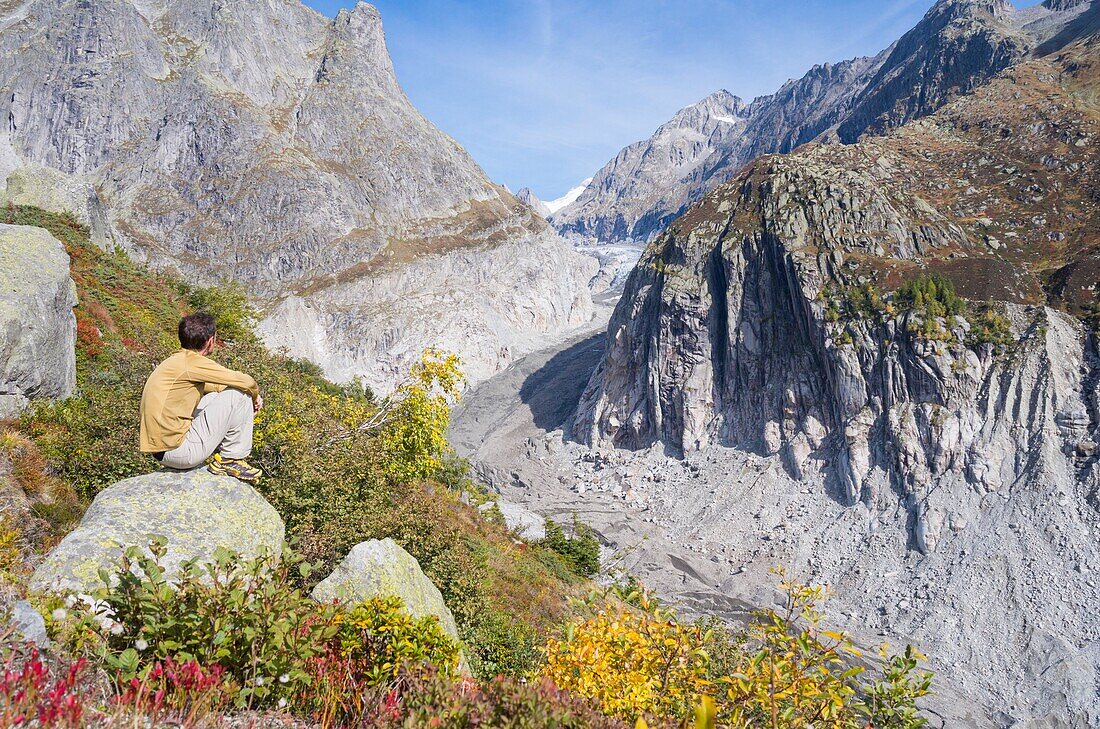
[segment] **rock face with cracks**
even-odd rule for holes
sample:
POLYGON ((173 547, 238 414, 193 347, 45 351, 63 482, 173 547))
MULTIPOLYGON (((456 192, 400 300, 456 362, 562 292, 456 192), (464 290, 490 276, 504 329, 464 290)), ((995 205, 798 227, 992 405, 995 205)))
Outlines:
POLYGON ((357 544, 327 578, 318 584, 312 592, 312 597, 320 602, 336 601, 353 603, 381 596, 400 597, 413 618, 432 616, 437 618, 444 632, 456 641, 460 640, 456 623, 439 590, 423 572, 415 558, 390 539, 371 540, 357 544))
MULTIPOLYGON (((103 231, 95 238, 203 282, 237 279, 272 313, 265 326, 270 343, 289 346, 293 355, 314 357, 334 377, 366 374, 375 351, 394 351, 404 372, 426 346, 459 349, 470 331, 482 336, 484 347, 465 352, 475 375, 497 370, 515 355, 591 316, 587 287, 596 263, 568 249, 540 217, 490 180, 462 148, 417 112, 396 81, 377 9, 363 2, 329 20, 296 0, 185 0, 21 0, 0 4, 0 158, 0 180, 7 179, 7 197, 67 206, 103 231), (66 194, 44 193, 33 172, 44 168, 62 179, 66 194), (433 317, 452 304, 467 307, 462 327, 433 317), (417 261, 417 291, 410 297, 401 272, 417 261), (456 278, 481 283, 456 300, 449 299, 456 278), (342 325, 339 337, 324 337, 312 322, 342 325), (502 245, 513 259, 505 272, 494 259, 502 245), (526 294, 520 314, 512 305, 526 294), (554 291, 553 304, 539 300, 554 291)), ((394 380, 380 377, 373 385, 385 390, 394 380)))
MULTIPOLYGON (((762 158, 692 208, 646 250, 609 325, 605 355, 589 383, 572 426, 573 436, 595 447, 664 448, 670 454, 706 457, 724 449, 777 458, 787 474, 770 490, 826 493, 842 510, 808 507, 807 535, 824 576, 846 586, 854 548, 844 522, 865 523, 864 546, 870 556, 882 532, 901 535, 902 553, 859 563, 858 594, 891 593, 907 606, 891 616, 892 628, 932 649, 958 640, 965 654, 957 659, 989 674, 978 691, 1007 718, 1067 720, 1082 725, 1099 720, 1096 646, 1100 633, 1090 617, 1100 606, 1095 569, 1100 522, 1100 360, 1096 331, 1100 277, 1100 115, 1095 102, 1100 82, 1100 45, 1094 32, 1055 54, 1022 62, 927 118, 852 146, 815 145, 786 156, 762 158), (934 274, 947 280, 969 302, 957 313, 938 312, 898 292, 934 274)), ((745 491, 736 503, 760 497, 745 491)))
POLYGON ((76 323, 73 308, 77 303, 76 287, 69 274, 69 258, 62 244, 44 229, 28 226, 0 225, 0 418, 16 416, 33 398, 63 398, 72 393, 76 383, 76 323))
POLYGON ((204 468, 187 472, 160 472, 127 479, 105 489, 97 495, 78 526, 53 549, 35 571, 29 583, 32 589, 89 593, 103 584, 98 573, 102 569, 112 569, 127 546, 147 546, 154 536, 167 539, 167 554, 162 561, 170 577, 183 562, 191 560, 210 561, 220 546, 247 558, 257 557, 264 552, 279 554, 283 547, 285 527, 276 510, 252 487, 232 477, 213 475, 204 468))

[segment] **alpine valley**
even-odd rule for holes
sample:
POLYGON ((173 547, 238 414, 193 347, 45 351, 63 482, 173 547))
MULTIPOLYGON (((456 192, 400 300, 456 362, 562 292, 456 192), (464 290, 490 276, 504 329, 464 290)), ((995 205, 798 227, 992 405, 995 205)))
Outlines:
MULTIPOLYGON (((722 89, 677 113, 648 139, 627 146, 587 181, 552 202, 493 183, 464 149, 414 109, 395 75, 378 10, 362 2, 330 19, 295 0, 0 0, 0 365, 0 466, 0 616, 63 646, 78 599, 34 594, 91 578, 87 564, 161 524, 172 569, 236 543, 241 553, 281 550, 285 535, 330 576, 287 578, 288 615, 313 617, 271 631, 288 644, 329 618, 333 635, 369 624, 364 612, 316 613, 350 588, 370 599, 389 580, 405 605, 365 601, 376 620, 428 616, 432 658, 454 667, 425 679, 403 675, 394 661, 368 667, 390 693, 319 691, 309 672, 382 639, 359 632, 317 662, 296 659, 280 642, 266 676, 253 661, 226 680, 237 726, 258 706, 293 725, 333 726, 334 706, 380 726, 611 726, 707 724, 708 699, 693 703, 654 678, 643 709, 617 708, 604 672, 635 670, 634 657, 606 666, 598 649, 553 674, 576 637, 610 614, 710 641, 713 632, 676 623, 628 587, 643 583, 681 616, 738 631, 764 610, 794 656, 831 634, 864 650, 837 690, 849 708, 880 692, 919 696, 919 713, 869 726, 1058 729, 1100 725, 1100 0, 1050 0, 1022 9, 1005 0, 938 0, 911 30, 879 54, 821 66, 750 102, 722 89), (240 330, 216 356, 256 369, 272 397, 257 422, 256 460, 268 472, 257 491, 226 475, 169 472, 133 450, 140 385, 196 300, 240 330), (776 567, 801 583, 830 586, 824 621, 838 630, 790 634, 776 611, 776 567), (873 650, 883 643, 924 653, 892 684, 855 684, 860 667, 879 677, 901 665, 873 650), (477 702, 498 723, 444 723, 477 702), (578 703, 554 684, 597 673, 578 703), (928 696, 908 684, 918 663, 935 671, 928 696)), ((120 584, 144 623, 100 621, 106 667, 145 689, 190 619, 162 617, 208 586, 197 573, 137 595, 137 562, 124 561, 120 584), (172 639, 150 647, 155 629, 172 639)), ((221 613, 211 617, 211 654, 232 665, 221 613)), ((729 665, 761 632, 727 643, 729 665)), ((242 592, 267 584, 262 570, 240 581, 242 592)), ((233 603, 233 620, 271 621, 233 603)), ((787 727, 773 701, 769 727, 787 727)), ((592 641, 613 639, 614 619, 592 641)), ((712 658, 700 647, 681 663, 712 658)))
POLYGON ((771 96, 746 103, 723 90, 680 112, 650 139, 627 147, 598 173, 577 201, 550 217, 562 234, 593 247, 647 244, 603 333, 534 358, 513 385, 521 402, 501 406, 503 378, 475 391, 458 416, 458 441, 507 497, 560 519, 576 512, 628 555, 625 568, 700 612, 732 615, 770 600, 773 566, 784 565, 835 587, 839 619, 868 642, 911 640, 930 654, 943 683, 959 691, 931 708, 943 726, 1100 726, 1100 632, 1093 616, 1100 603, 1100 350, 1100 4, 1055 2, 1020 10, 1002 1, 942 0, 916 27, 876 57, 817 67, 771 96), (538 387, 570 393, 569 406, 544 401, 538 387), (495 422, 495 436, 476 423, 495 422))

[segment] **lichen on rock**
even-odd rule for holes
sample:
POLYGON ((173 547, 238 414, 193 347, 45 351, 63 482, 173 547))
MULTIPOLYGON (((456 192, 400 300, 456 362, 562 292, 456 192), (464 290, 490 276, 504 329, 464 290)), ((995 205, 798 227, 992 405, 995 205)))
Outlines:
POLYGON ((278 513, 254 488, 231 477, 214 475, 203 468, 187 472, 167 471, 134 477, 114 484, 97 495, 78 527, 50 552, 34 573, 29 583, 32 589, 88 593, 103 585, 99 572, 116 564, 124 549, 131 546, 146 546, 155 537, 165 538, 167 553, 161 562, 170 576, 186 561, 211 561, 219 546, 249 559, 264 553, 282 553, 285 527, 278 513))
POLYGON ((438 589, 424 573, 416 559, 392 540, 388 538, 383 540, 370 540, 357 544, 327 578, 314 587, 312 596, 320 602, 336 601, 353 603, 379 596, 393 596, 401 598, 406 608, 413 617, 435 616, 445 633, 456 640, 460 640, 455 620, 438 589))

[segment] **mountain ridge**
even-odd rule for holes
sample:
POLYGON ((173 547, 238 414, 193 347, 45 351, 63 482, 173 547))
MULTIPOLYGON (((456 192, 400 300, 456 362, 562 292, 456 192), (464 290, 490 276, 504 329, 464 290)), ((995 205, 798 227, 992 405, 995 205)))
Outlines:
MULTIPOLYGON (((709 148, 696 148, 685 171, 669 156, 666 123, 651 138, 629 145, 597 173, 596 180, 574 204, 554 216, 555 227, 567 237, 594 243, 648 242, 708 190, 730 178, 742 165, 762 154, 787 152, 811 140, 853 142, 862 133, 881 133, 908 120, 930 113, 959 93, 964 93, 1056 36, 1058 31, 1089 6, 1087 1, 1042 7, 1043 17, 1016 10, 1002 0, 939 0, 913 29, 876 56, 814 66, 803 78, 786 82, 776 93, 752 100, 742 133, 712 139, 709 148), (1032 34, 1013 24, 1025 18, 1031 22, 1032 34)), ((698 103, 679 111, 673 121, 697 107, 698 103)))

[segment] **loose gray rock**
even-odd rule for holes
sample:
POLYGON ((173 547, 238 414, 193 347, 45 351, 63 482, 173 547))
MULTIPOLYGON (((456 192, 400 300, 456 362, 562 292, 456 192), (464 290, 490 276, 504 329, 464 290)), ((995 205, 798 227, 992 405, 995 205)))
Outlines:
POLYGON ((219 546, 251 559, 265 552, 282 553, 285 527, 278 513, 254 488, 231 477, 214 475, 202 468, 188 472, 161 472, 131 478, 112 485, 97 495, 78 527, 47 555, 30 579, 31 589, 88 593, 103 585, 98 570, 115 565, 125 546, 146 546, 154 535, 167 538, 167 553, 163 561, 169 575, 177 572, 181 563, 191 560, 209 561, 219 546))
POLYGON ((483 512, 491 508, 494 503, 503 517, 506 527, 518 537, 528 541, 535 541, 545 538, 545 518, 516 503, 501 499, 495 502, 479 507, 483 512))
POLYGON ((312 597, 320 602, 340 601, 346 603, 361 602, 376 596, 395 596, 401 598, 412 617, 435 616, 446 634, 456 640, 460 640, 456 623, 439 590, 423 572, 416 559, 392 540, 388 538, 383 540, 371 540, 357 544, 327 578, 314 587, 312 597))
POLYGON ((11 626, 23 639, 40 647, 48 647, 50 643, 44 618, 27 600, 18 600, 11 605, 11 626))
POLYGON ((0 225, 0 418, 16 415, 34 398, 65 398, 73 392, 76 380, 75 358, 76 324, 73 308, 77 303, 76 289, 69 272, 69 258, 62 244, 45 229, 28 226, 0 225))

